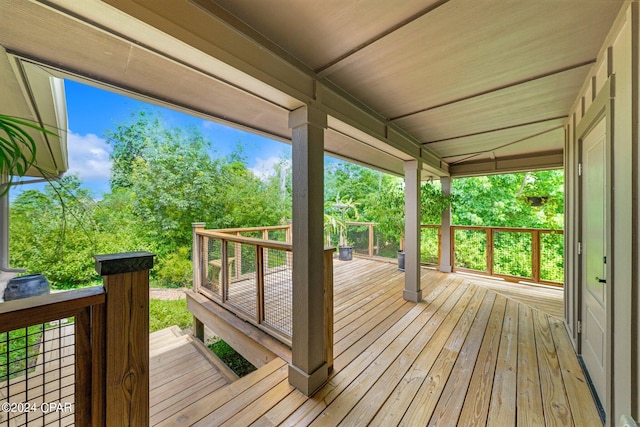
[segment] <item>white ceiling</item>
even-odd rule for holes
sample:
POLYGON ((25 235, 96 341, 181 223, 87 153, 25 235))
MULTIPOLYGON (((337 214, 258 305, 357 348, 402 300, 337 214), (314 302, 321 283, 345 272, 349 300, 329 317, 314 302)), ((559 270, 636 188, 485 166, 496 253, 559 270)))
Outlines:
POLYGON ((217 4, 317 73, 355 97, 403 129, 448 162, 463 162, 467 155, 474 154, 473 161, 503 157, 563 151, 564 132, 559 131, 576 97, 623 2, 619 1, 545 0, 518 2, 507 0, 397 1, 382 0, 362 2, 335 0, 322 1, 246 0, 214 0, 217 4))
POLYGON ((367 0, 177 0, 167 1, 145 0, 52 0, 46 3, 27 0, 0 0, 0 44, 11 52, 46 65, 47 70, 63 70, 65 76, 100 85, 286 141, 292 136, 287 124, 288 113, 306 103, 317 104, 330 115, 325 148, 331 154, 401 175, 404 161, 420 156, 433 174, 465 174, 496 169, 497 164, 517 165, 520 169, 539 165, 562 166, 565 119, 624 1, 611 0, 539 0, 520 3, 512 0, 367 0))

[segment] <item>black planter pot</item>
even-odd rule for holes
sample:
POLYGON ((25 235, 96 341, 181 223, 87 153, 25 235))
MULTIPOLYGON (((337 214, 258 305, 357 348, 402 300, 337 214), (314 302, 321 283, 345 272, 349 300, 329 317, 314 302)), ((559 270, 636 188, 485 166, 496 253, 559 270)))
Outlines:
POLYGON ((352 255, 353 247, 339 247, 339 260, 346 261, 352 260, 352 255))
POLYGON ((10 279, 4 292, 3 299, 7 301, 30 297, 50 293, 50 285, 44 275, 40 274, 30 274, 28 275, 21 276, 10 279))
POLYGON ((398 261, 398 270, 403 271, 405 271, 405 252, 401 250, 400 249, 397 253, 398 261))

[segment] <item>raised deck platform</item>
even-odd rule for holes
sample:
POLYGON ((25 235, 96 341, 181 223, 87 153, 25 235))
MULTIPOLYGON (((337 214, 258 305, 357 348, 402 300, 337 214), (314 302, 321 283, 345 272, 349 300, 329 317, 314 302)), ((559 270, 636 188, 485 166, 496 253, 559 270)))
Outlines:
POLYGON ((402 300, 403 274, 388 264, 358 259, 350 262, 335 262, 335 293, 334 370, 328 383, 313 397, 307 398, 287 384, 287 363, 278 358, 251 374, 209 395, 196 399, 179 413, 158 425, 238 426, 307 425, 517 425, 601 425, 595 405, 561 319, 555 316, 562 311, 562 292, 554 289, 514 287, 471 277, 423 269, 424 301, 416 305, 402 300))
MULTIPOLYGON (((522 287, 455 274, 444 274, 426 269, 421 270, 425 299, 416 305, 402 299, 403 275, 393 265, 360 259, 335 263, 334 370, 328 383, 313 397, 308 398, 288 385, 286 361, 276 356, 253 373, 239 379, 219 364, 203 345, 174 327, 150 334, 150 411, 152 426, 327 425, 561 425, 592 426, 601 425, 597 410, 561 319, 556 315, 562 311, 562 291, 555 289, 522 287)), ((57 329, 58 336, 44 341, 61 343, 72 337, 72 325, 57 329)), ((73 374, 66 376, 60 366, 49 365, 49 369, 60 377, 64 387, 73 387, 73 374)), ((41 372, 35 370, 28 388, 44 386, 37 379, 41 372)), ((65 354, 56 354, 52 347, 52 359, 67 360, 65 354)), ((21 380, 16 378, 10 381, 18 387, 21 380)), ((66 418, 61 425, 67 425, 73 418, 66 418)))

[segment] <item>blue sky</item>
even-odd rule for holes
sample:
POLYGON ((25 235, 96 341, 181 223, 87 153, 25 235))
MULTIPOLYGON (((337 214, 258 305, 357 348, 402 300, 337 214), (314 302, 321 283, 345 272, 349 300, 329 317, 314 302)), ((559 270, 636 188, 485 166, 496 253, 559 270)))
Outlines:
POLYGON ((224 156, 230 154, 237 145, 241 145, 249 167, 259 176, 268 174, 277 160, 283 156, 290 156, 291 150, 290 145, 178 112, 146 103, 111 92, 67 80, 65 84, 69 128, 68 145, 70 169, 68 173, 77 173, 97 199, 109 189, 109 179, 111 164, 109 157, 111 148, 104 139, 105 131, 127 122, 133 112, 143 109, 158 111, 168 125, 174 127, 195 126, 211 142, 215 155, 224 156))

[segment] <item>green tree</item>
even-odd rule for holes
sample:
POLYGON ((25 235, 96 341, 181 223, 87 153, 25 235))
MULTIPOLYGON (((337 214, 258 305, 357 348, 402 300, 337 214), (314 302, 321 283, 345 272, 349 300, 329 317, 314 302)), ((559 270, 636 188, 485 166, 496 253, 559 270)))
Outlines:
POLYGON ((475 225, 563 229, 564 191, 562 170, 551 170, 538 172, 486 176, 457 179, 453 179, 453 190, 456 198, 453 211, 453 223, 459 225, 475 225), (548 197, 547 202, 541 207, 532 206, 526 202, 526 196, 541 196, 548 197))
POLYGON ((96 277, 94 272, 92 255, 99 252, 98 234, 92 216, 96 206, 88 190, 81 187, 81 183, 77 176, 70 175, 46 187, 45 191, 29 190, 21 194, 12 202, 10 227, 11 239, 11 261, 13 265, 27 267, 30 273, 44 273, 55 287, 64 287, 86 282, 96 277))

